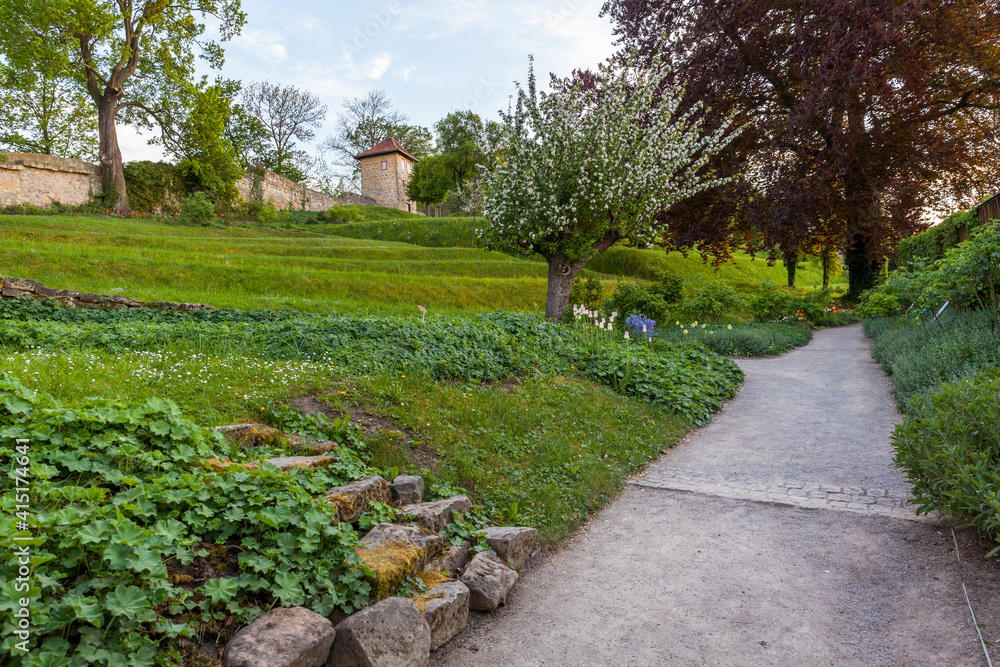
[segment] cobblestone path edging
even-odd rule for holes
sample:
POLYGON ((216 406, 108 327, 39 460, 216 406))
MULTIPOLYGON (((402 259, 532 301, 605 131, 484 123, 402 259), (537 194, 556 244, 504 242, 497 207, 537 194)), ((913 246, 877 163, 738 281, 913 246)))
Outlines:
POLYGON ((780 479, 766 481, 739 473, 728 474, 708 473, 686 468, 663 467, 654 465, 644 472, 630 479, 629 483, 638 487, 689 492, 718 497, 784 505, 807 509, 820 509, 861 513, 927 523, 938 523, 938 514, 918 515, 908 502, 913 495, 887 492, 883 489, 836 485, 780 479))

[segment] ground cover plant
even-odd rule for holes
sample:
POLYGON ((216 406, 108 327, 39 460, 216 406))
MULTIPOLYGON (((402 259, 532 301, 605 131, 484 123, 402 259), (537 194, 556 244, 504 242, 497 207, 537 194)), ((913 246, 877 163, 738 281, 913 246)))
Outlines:
MULTIPOLYGON (((36 492, 46 497, 33 532, 36 536, 40 633, 46 658, 110 659, 128 655, 131 664, 165 664, 183 636, 226 636, 273 604, 305 604, 324 613, 335 605, 349 610, 368 601, 367 574, 354 555, 358 535, 348 525, 329 525, 331 508, 311 500, 332 486, 371 472, 425 474, 433 493, 469 492, 493 520, 537 525, 546 541, 560 539, 618 492, 626 477, 668 447, 689 425, 706 421, 736 389, 743 377, 736 365, 696 344, 640 347, 609 332, 584 331, 544 322, 538 315, 499 312, 468 318, 411 319, 312 315, 290 311, 176 312, 68 309, 44 302, 15 298, 0 304, 0 437, 31 439, 36 492), (330 415, 325 436, 342 444, 335 469, 290 473, 268 470, 215 474, 199 465, 208 458, 248 460, 284 453, 278 445, 249 452, 228 445, 200 427, 254 419, 286 425, 297 399, 314 397, 330 415)), ((4 477, 3 504, 14 504, 13 477, 4 477)), ((361 523, 386 520, 382 513, 361 523)))

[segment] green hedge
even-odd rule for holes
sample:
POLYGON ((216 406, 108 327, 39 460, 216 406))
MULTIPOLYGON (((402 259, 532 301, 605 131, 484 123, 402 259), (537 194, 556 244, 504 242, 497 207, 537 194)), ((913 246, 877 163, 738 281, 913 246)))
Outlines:
POLYGON ((933 262, 944 257, 946 251, 959 243, 959 229, 963 227, 970 231, 978 225, 978 219, 975 209, 965 211, 960 211, 952 214, 930 229, 914 236, 903 240, 897 248, 897 258, 895 264, 902 267, 908 266, 918 259, 925 259, 933 262))
POLYGON ((957 316, 944 316, 940 322, 920 323, 904 318, 867 320, 864 329, 874 340, 872 355, 891 375, 897 403, 907 417, 893 434, 896 462, 914 485, 915 501, 921 512, 937 510, 967 521, 1000 543, 1000 332, 990 326, 990 315, 981 311, 957 316))

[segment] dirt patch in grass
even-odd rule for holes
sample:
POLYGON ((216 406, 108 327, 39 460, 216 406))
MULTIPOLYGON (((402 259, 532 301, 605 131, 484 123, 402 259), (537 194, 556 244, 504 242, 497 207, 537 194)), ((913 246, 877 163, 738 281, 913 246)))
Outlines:
MULTIPOLYGON (((402 466, 404 459, 409 461, 409 467, 417 470, 427 469, 436 475, 440 470, 441 455, 422 441, 420 434, 403 426, 393 419, 374 410, 372 406, 361 404, 350 404, 343 410, 332 407, 318 395, 310 394, 290 399, 288 404, 306 415, 322 414, 331 420, 349 415, 350 422, 362 428, 374 457, 373 463, 382 467, 402 466)), ((503 383, 512 387, 504 391, 513 391, 517 383, 515 379, 503 383)))

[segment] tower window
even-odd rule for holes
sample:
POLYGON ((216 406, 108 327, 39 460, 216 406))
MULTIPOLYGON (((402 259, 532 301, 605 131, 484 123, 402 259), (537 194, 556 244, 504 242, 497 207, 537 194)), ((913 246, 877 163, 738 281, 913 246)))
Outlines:
POLYGON ((381 169, 383 170, 387 170, 387 161, 383 160, 382 162, 381 160, 381 169))

